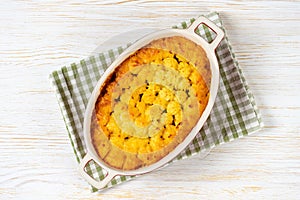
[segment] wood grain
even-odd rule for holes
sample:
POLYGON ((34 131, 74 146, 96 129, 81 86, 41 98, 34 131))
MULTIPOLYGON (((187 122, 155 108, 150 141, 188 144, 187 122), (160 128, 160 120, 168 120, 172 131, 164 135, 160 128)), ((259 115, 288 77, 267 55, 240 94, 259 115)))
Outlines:
POLYGON ((58 0, 54 1, 20 0, 13 1, 3 0, 0 5, 0 102, 1 106, 0 117, 0 199, 178 199, 300 199, 300 193, 300 85, 300 8, 299 1, 187 1, 180 0, 170 1, 143 0, 69 1, 58 0), (265 125, 264 130, 239 140, 217 147, 204 160, 197 156, 173 164, 163 169, 146 175, 101 193, 91 194, 87 184, 76 171, 76 163, 53 90, 49 87, 48 74, 54 70, 90 55, 97 46, 117 34, 139 28, 166 28, 181 21, 206 13, 212 10, 219 11, 226 27, 232 45, 262 114, 265 125))

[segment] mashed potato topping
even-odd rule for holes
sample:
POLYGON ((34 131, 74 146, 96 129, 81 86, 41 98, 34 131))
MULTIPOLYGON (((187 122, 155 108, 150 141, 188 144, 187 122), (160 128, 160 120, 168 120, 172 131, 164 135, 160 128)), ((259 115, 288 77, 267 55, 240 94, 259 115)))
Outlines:
POLYGON ((154 41, 137 51, 119 65, 106 81, 102 88, 96 104, 92 119, 91 133, 94 147, 100 157, 109 165, 118 169, 129 170, 135 169, 155 163, 166 155, 182 142, 196 124, 205 108, 207 104, 209 96, 210 74, 209 63, 205 53, 202 48, 193 42, 183 37, 176 36, 159 39, 154 41))

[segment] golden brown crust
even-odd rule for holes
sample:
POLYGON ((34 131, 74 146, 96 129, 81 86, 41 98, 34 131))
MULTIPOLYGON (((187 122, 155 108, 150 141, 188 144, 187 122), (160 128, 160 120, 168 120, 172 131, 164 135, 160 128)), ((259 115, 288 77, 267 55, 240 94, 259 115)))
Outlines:
POLYGON ((99 156, 103 159, 105 158, 108 153, 111 149, 111 144, 105 134, 103 134, 98 124, 95 113, 94 111, 92 115, 91 128, 92 142, 94 146, 97 151, 99 156), (101 151, 98 150, 102 149, 101 150, 101 151))
POLYGON ((127 170, 133 170, 141 167, 150 165, 158 161, 175 149, 177 145, 181 143, 195 126, 206 106, 209 98, 210 73, 209 62, 204 50, 198 45, 191 41, 179 36, 159 39, 152 42, 136 52, 119 65, 106 81, 101 89, 101 93, 96 103, 92 119, 91 132, 93 144, 100 158, 110 166, 118 169, 127 170), (134 84, 138 85, 133 89, 134 84))

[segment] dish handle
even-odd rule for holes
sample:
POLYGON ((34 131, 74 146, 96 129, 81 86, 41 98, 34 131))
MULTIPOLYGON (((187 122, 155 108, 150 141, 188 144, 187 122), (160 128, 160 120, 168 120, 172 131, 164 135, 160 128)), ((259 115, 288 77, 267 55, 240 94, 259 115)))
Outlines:
POLYGON ((101 189, 105 187, 117 174, 115 171, 111 170, 106 170, 107 172, 106 176, 101 180, 100 181, 96 180, 89 175, 85 170, 86 165, 92 160, 97 163, 97 164, 101 166, 89 153, 87 153, 82 160, 79 165, 79 172, 86 180, 86 181, 94 187, 98 189, 101 189))
POLYGON ((190 33, 196 34, 195 31, 198 27, 199 25, 203 24, 210 28, 214 33, 215 31, 216 36, 213 41, 209 44, 213 49, 214 50, 215 50, 224 37, 224 33, 222 29, 218 27, 218 26, 208 19, 205 17, 201 16, 195 20, 187 29, 187 31, 192 32, 190 33))

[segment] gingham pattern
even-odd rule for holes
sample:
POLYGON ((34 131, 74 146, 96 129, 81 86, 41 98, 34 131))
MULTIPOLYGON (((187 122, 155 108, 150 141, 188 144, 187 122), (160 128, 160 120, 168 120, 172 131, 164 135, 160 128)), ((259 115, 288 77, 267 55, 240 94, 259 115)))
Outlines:
MULTIPOLYGON (((240 68, 236 60, 226 36, 220 44, 216 51, 220 69, 220 84, 218 94, 212 111, 208 119, 199 133, 188 147, 175 159, 171 162, 182 159, 206 150, 209 150, 217 145, 248 135, 262 128, 262 122, 255 103, 253 95, 250 91, 240 68)), ((83 60, 78 63, 74 63, 67 67, 63 67, 61 70, 55 71, 50 75, 50 79, 55 90, 62 114, 64 118, 72 146, 78 162, 83 158, 86 153, 86 149, 83 136, 83 123, 85 107, 95 85, 105 70, 126 47, 120 47, 83 60)), ((87 172, 97 180, 103 180, 105 172, 97 164, 91 161, 86 168, 87 172)), ((208 41, 212 41, 215 36, 211 30, 204 26, 199 26, 198 33, 208 41)), ((133 178, 129 176, 116 176, 107 186, 107 188, 133 178)), ((218 14, 214 12, 205 16, 223 29, 223 26, 218 14)), ((172 28, 186 28, 195 20, 192 19, 172 28)), ((92 191, 98 191, 95 187, 92 191)))

